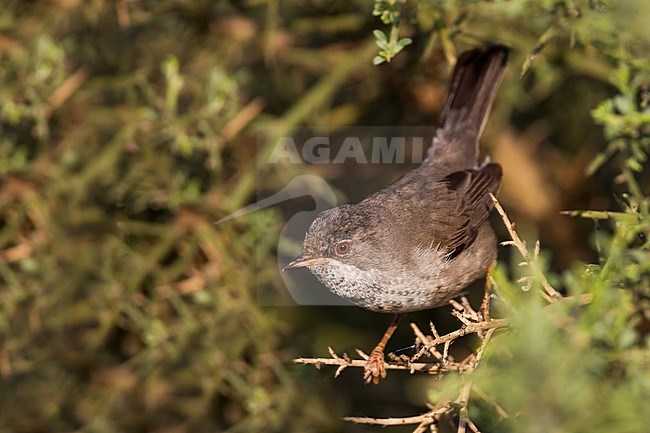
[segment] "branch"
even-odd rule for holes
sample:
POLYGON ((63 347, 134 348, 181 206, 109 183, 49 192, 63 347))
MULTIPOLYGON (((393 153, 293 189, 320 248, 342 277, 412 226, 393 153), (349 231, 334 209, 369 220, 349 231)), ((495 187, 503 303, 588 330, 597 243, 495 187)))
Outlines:
POLYGON ((385 426, 405 425, 414 424, 421 424, 424 422, 432 423, 443 414, 452 410, 451 405, 446 405, 446 406, 432 410, 426 413, 417 416, 401 418, 383 418, 361 417, 345 417, 343 420, 360 424, 378 425, 385 426))
MULTIPOLYGON (((477 433, 478 429, 475 424, 471 421, 468 411, 469 396, 472 389, 473 383, 471 379, 465 382, 462 386, 456 404, 459 405, 459 421, 457 433, 465 433, 468 425, 473 432, 477 433)), ((492 328, 487 331, 486 335, 482 339, 481 347, 477 350, 474 364, 472 369, 475 370, 482 358, 489 342, 496 329, 492 328)))
POLYGON ((442 344, 447 343, 469 334, 478 333, 492 329, 505 328, 509 326, 509 321, 506 319, 491 319, 493 320, 469 324, 464 326, 457 330, 439 337, 435 338, 429 342, 423 343, 424 347, 411 359, 415 360, 418 359, 426 352, 430 349, 442 344))
MULTIPOLYGON (((540 294, 550 303, 554 303, 563 296, 551 286, 539 264, 539 256, 540 246, 539 241, 536 242, 534 251, 532 257, 528 250, 525 242, 520 238, 515 230, 514 223, 511 222, 504 210, 494 195, 489 193, 497 211, 500 215, 513 241, 502 242, 502 245, 510 245, 515 247, 520 253, 524 260, 523 264, 528 266, 533 273, 534 278, 538 280, 544 289, 540 294)), ((529 289, 532 283, 529 277, 525 277, 526 285, 523 290, 529 289)))
MULTIPOLYGON (((338 366, 339 368, 335 374, 337 377, 345 368, 352 367, 364 368, 366 364, 366 359, 351 359, 346 353, 342 357, 337 355, 330 346, 331 358, 296 358, 292 361, 297 364, 308 365, 313 365, 319 369, 324 365, 329 366, 338 366)), ((462 371, 466 368, 459 363, 447 364, 407 362, 400 364, 386 362, 385 367, 388 370, 406 370, 412 372, 419 372, 431 374, 435 374, 447 371, 462 371)))

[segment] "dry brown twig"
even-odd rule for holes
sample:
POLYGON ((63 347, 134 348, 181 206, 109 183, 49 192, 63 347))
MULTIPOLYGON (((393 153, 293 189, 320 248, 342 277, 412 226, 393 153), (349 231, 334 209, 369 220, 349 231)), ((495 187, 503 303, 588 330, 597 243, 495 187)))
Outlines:
MULTIPOLYGON (((464 371, 468 368, 461 362, 424 363, 413 362, 428 352, 434 357, 444 360, 445 356, 436 350, 437 346, 449 344, 455 340, 464 336, 507 327, 508 323, 507 319, 493 319, 487 322, 474 323, 464 326, 457 330, 436 338, 428 337, 423 335, 426 339, 421 350, 411 358, 408 364, 397 364, 387 363, 386 368, 390 370, 407 370, 413 373, 418 372, 436 374, 446 371, 464 371)), ((339 367, 335 374, 335 378, 348 367, 357 367, 362 368, 366 365, 367 354, 358 350, 361 359, 352 359, 346 354, 340 356, 329 346, 330 358, 297 358, 293 360, 294 364, 313 365, 320 369, 323 365, 339 367)))
POLYGON ((448 411, 450 407, 446 406, 445 407, 434 409, 426 413, 417 416, 400 418, 383 418, 361 417, 345 417, 344 420, 356 423, 363 424, 387 426, 417 424, 421 424, 424 422, 432 422, 448 411))
POLYGON ((553 303, 562 298, 562 295, 551 286, 546 277, 540 265, 539 259, 540 245, 539 241, 536 241, 534 250, 532 255, 531 255, 524 240, 523 242, 515 230, 515 225, 511 221, 494 195, 489 193, 497 211, 500 215, 511 237, 511 240, 502 242, 501 245, 508 246, 514 246, 523 257, 523 261, 518 264, 521 266, 528 266, 533 275, 526 277, 522 277, 518 282, 525 283, 523 290, 528 291, 536 280, 542 285, 543 289, 540 293, 548 303, 553 303))

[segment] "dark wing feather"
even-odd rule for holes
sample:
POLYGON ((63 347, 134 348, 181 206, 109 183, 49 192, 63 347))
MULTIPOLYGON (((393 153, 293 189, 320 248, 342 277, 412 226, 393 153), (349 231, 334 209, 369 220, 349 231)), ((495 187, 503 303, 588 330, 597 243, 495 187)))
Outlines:
POLYGON ((448 210, 438 215, 438 219, 443 220, 434 236, 444 250, 448 251, 448 257, 452 259, 464 251, 475 239, 481 226, 486 222, 493 207, 489 193, 496 194, 500 184, 502 174, 500 164, 490 163, 479 169, 470 169, 454 172, 436 183, 437 208, 448 210), (458 212, 453 216, 447 212, 458 212))

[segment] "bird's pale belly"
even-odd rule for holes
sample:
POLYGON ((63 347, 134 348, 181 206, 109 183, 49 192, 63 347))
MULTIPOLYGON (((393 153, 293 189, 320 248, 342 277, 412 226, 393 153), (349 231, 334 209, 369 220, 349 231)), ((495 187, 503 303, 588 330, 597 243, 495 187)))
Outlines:
POLYGON ((391 313, 402 313, 430 308, 443 304, 444 291, 431 280, 421 280, 419 284, 415 285, 408 283, 402 278, 390 279, 379 270, 362 271, 353 266, 340 263, 336 263, 329 266, 313 266, 312 271, 321 282, 333 293, 344 298, 357 305, 372 311, 391 313))

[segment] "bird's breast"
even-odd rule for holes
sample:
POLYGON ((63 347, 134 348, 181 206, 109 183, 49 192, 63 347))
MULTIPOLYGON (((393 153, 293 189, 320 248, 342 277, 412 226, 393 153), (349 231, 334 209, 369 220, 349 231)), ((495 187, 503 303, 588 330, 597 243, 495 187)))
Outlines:
POLYGON ((428 309, 444 304, 450 298, 447 288, 437 283, 434 275, 423 276, 419 275, 414 275, 408 271, 402 270, 391 272, 376 269, 362 270, 352 265, 334 261, 330 264, 312 267, 310 271, 332 292, 357 305, 372 311, 390 313, 403 313, 428 309))

